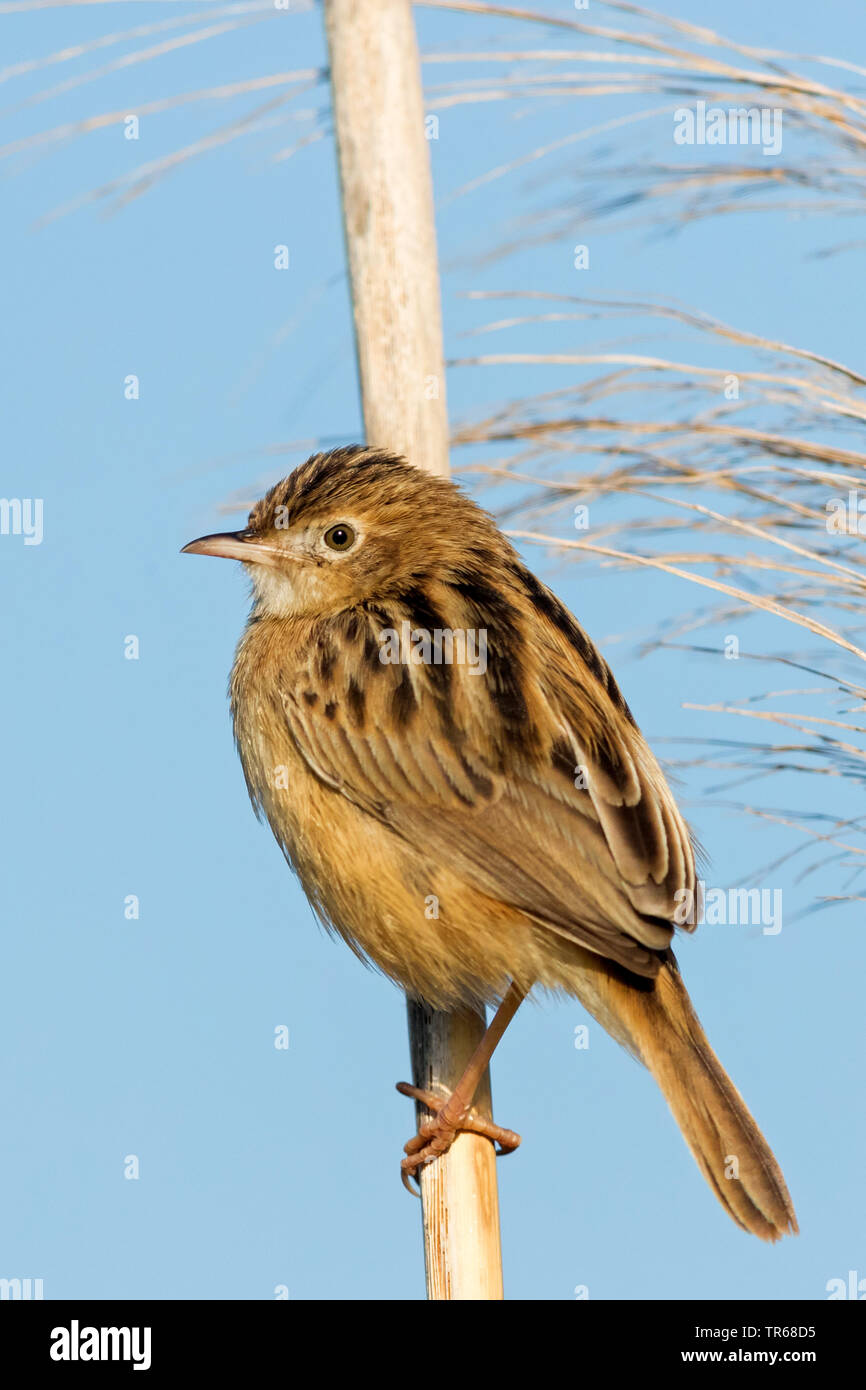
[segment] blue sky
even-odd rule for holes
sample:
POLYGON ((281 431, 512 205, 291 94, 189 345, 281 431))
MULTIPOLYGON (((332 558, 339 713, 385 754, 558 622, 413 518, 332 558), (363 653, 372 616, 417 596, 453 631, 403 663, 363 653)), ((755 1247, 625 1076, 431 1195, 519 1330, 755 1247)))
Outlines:
MULTIPOLYGON (((137 143, 116 125, 10 161, 3 188, 2 495, 45 499, 43 544, 1 536, 7 652, 2 708, 5 809, 2 954, 3 1277, 42 1277, 46 1297, 270 1298, 284 1284, 294 1299, 422 1298, 419 1212, 398 1183, 398 1157, 413 1125, 412 1107, 392 1090, 408 1069, 404 1000, 322 933, 268 833, 253 819, 231 740, 224 687, 248 601, 238 568, 179 556, 186 540, 237 521, 226 500, 253 497, 312 450, 302 441, 353 442, 361 433, 332 141, 326 138, 280 163, 271 159, 316 122, 283 123, 192 160, 111 218, 92 203, 38 227, 45 214, 248 111, 261 97, 142 116, 137 143), (274 271, 274 245, 290 246, 291 269, 274 271), (139 896, 139 920, 124 918, 126 895, 139 896), (139 400, 124 399, 127 375, 140 378, 139 400), (127 635, 139 638, 139 660, 123 658, 127 635), (273 1047, 277 1026, 289 1027, 289 1050, 273 1047), (126 1156, 139 1157, 139 1179, 124 1178, 126 1156), (298 440, 281 458, 264 450, 298 440)), ((713 884, 762 883, 785 892, 784 930, 706 926, 680 946, 680 962, 709 1036, 781 1159, 803 1234, 770 1249, 736 1231, 708 1192, 652 1080, 591 1022, 589 1050, 575 1050, 574 1029, 588 1019, 575 1001, 525 1006, 499 1049, 493 1071, 496 1118, 523 1134, 523 1149, 499 1165, 507 1296, 561 1300, 587 1284, 591 1298, 824 1298, 827 1280, 866 1270, 862 1194, 862 975, 866 960, 859 903, 800 917, 817 892, 839 891, 831 875, 798 881, 796 865, 753 876, 793 843, 786 833, 709 804, 706 772, 682 772, 682 803, 711 856, 713 884)), ((461 334, 497 315, 462 296, 466 289, 545 288, 574 294, 573 243, 592 241, 591 294, 670 295, 741 326, 862 365, 862 280, 856 258, 808 259, 814 246, 841 238, 830 224, 766 214, 706 221, 671 239, 607 222, 490 266, 469 259, 502 239, 533 189, 511 178, 454 201, 448 196, 470 178, 569 127, 617 115, 616 101, 592 107, 478 105, 443 109, 434 159, 448 355, 476 350, 461 334)), ((650 742, 722 731, 718 719, 681 708, 754 689, 755 671, 673 650, 638 659, 632 638, 693 600, 674 579, 569 564, 526 551, 603 647, 650 742)), ((0 84, 2 140, 224 81, 324 65, 321 13, 311 9, 272 18, 25 107, 23 99, 146 40, 0 84)), ((730 2, 722 27, 745 42, 849 56, 864 33, 860 6, 730 2)), ((7 65, 187 8, 143 2, 0 13, 7 65)), ((553 368, 455 369, 447 382, 455 422, 509 397, 567 383, 553 368)), ((504 21, 419 11, 421 46, 479 48, 531 42, 504 21)), ((574 344, 573 325, 527 331, 520 346, 574 344)), ((757 651, 780 638, 764 620, 744 633, 757 651)), ((691 21, 721 24, 715 4, 682 6, 691 21)), ((296 99, 301 112, 327 102, 322 86, 296 99)), ((855 814, 854 793, 841 791, 838 814, 855 814)), ((624 148, 640 158, 652 135, 624 148)), ((567 42, 551 32, 533 46, 567 42)))

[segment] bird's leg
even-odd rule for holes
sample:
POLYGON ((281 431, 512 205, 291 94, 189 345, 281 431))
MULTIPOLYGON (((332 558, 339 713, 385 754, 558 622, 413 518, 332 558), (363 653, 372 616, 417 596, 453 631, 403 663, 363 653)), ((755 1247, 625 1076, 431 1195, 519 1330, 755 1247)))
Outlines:
POLYGON ((411 1193, 410 1179, 423 1165, 447 1152, 459 1131, 472 1132, 489 1138, 498 1145, 500 1154, 511 1153, 521 1142, 519 1135, 492 1123, 469 1115, 477 1087, 495 1049, 526 994, 525 990, 512 983, 450 1096, 445 1097, 402 1082, 395 1087, 402 1094, 420 1101, 434 1112, 434 1116, 419 1125, 418 1133, 403 1147, 407 1156, 401 1162, 401 1180, 411 1193))

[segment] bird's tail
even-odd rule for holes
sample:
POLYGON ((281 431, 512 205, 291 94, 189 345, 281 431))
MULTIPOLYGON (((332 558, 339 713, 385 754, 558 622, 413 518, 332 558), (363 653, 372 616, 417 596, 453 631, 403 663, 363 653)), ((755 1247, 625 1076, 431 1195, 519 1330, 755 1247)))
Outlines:
POLYGON ((608 982, 608 1001, 620 1014, 636 1053, 654 1076, 708 1184, 736 1223, 761 1238, 770 1241, 798 1230, 794 1209, 778 1163, 741 1097, 713 1051, 694 1010, 671 952, 650 990, 642 991, 611 978, 608 982), (625 992, 618 1000, 610 996, 625 992))

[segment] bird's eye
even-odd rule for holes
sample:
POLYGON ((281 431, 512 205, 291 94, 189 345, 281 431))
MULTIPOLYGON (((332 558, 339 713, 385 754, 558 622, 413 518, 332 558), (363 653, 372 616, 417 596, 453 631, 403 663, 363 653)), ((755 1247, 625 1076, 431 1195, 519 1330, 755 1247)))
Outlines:
POLYGON ((338 524, 328 529, 324 534, 324 540, 327 546, 336 551, 345 551, 352 547, 355 540, 355 532, 348 524, 338 524))

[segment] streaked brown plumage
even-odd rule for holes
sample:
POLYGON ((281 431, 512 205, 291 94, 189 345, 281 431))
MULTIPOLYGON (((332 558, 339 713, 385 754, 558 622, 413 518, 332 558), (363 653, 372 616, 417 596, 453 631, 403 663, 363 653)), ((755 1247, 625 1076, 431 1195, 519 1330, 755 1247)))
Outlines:
POLYGON ((245 560, 254 586, 254 605, 230 678, 236 740, 253 804, 267 819, 321 920, 410 993, 437 1007, 502 1000, 512 981, 523 991, 537 985, 577 996, 602 1025, 653 1072, 709 1184, 736 1222, 766 1239, 797 1229, 793 1208, 774 1157, 706 1040, 670 950, 676 906, 696 886, 692 844, 672 795, 605 662, 566 608, 534 577, 491 519, 448 480, 432 477, 381 451, 347 448, 312 458, 255 505, 246 532, 194 542, 189 549, 245 560), (413 630, 487 631, 487 669, 481 675, 465 664, 382 663, 382 634, 407 622, 413 630), (325 540, 336 526, 352 539, 342 551, 325 540), (732 1156, 738 1160, 739 1179, 724 1176, 732 1156), (424 912, 435 899, 438 917, 424 912))

